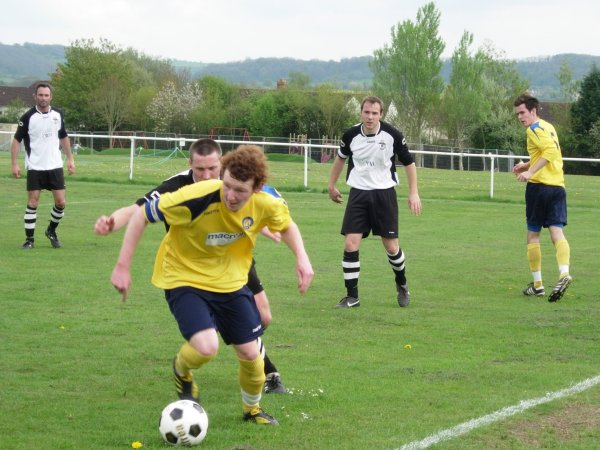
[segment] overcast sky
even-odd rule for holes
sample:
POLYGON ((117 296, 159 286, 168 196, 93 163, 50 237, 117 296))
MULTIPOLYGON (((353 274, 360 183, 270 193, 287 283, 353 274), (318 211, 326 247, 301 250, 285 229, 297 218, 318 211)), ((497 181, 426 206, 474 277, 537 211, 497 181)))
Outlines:
MULTIPOLYGON (((297 0, 292 2, 268 0, 77 0, 27 1, 3 0, 0 44, 34 43, 70 45, 75 39, 103 37, 122 48, 131 47, 149 56, 210 63, 238 61, 248 58, 273 57, 289 57, 300 59, 338 60, 342 58, 372 55, 374 50, 390 43, 391 27, 407 20, 415 22, 418 9, 428 2, 421 0, 297 0)), ((474 34, 476 48, 487 42, 510 59, 569 53, 600 55, 600 0, 574 0, 521 1, 513 0, 439 0, 434 3, 441 14, 440 35, 446 44, 445 57, 450 57, 465 29, 474 34)))

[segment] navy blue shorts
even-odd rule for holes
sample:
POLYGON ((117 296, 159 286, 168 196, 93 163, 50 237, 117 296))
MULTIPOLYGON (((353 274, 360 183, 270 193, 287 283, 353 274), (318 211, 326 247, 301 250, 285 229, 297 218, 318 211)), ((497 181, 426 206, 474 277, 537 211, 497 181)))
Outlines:
POLYGON ((259 313, 254 302, 252 292, 245 286, 241 289, 231 293, 215 293, 191 287, 181 287, 165 291, 165 296, 171 312, 177 321, 182 336, 187 340, 200 331, 211 328, 218 330, 226 344, 244 344, 256 340, 263 332, 259 313))
POLYGON ((351 187, 342 225, 341 234, 360 233, 364 238, 368 237, 370 232, 383 238, 398 238, 398 206, 395 188, 388 189, 362 190, 351 187))
POLYGON ((54 190, 64 190, 65 188, 64 174, 63 167, 51 170, 27 170, 27 191, 54 190))
POLYGON ((526 204, 526 220, 529 231, 539 231, 542 227, 555 226, 561 227, 567 225, 566 190, 561 186, 554 186, 537 183, 528 182, 526 186, 525 196, 526 204))

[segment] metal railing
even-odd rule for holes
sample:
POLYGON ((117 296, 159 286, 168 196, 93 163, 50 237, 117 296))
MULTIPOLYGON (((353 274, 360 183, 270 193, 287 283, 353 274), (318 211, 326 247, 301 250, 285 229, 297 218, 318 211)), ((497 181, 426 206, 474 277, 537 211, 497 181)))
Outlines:
MULTIPOLYGON (((509 171, 514 164, 514 160, 529 160, 529 155, 515 155, 504 150, 508 154, 500 154, 498 149, 493 151, 476 149, 469 149, 465 151, 458 151, 452 148, 442 151, 423 150, 411 148, 411 153, 417 155, 430 155, 438 157, 465 159, 477 158, 482 160, 481 170, 490 172, 490 188, 489 192, 490 198, 494 198, 494 174, 498 170, 499 162, 506 160, 505 166, 509 171), (475 150, 482 153, 474 153, 475 150)), ((239 140, 215 139, 220 145, 227 144, 235 145, 246 144, 258 145, 264 147, 268 146, 292 148, 303 157, 303 179, 304 187, 308 189, 308 173, 309 164, 313 162, 325 162, 323 156, 325 151, 327 155, 335 155, 338 146, 330 144, 312 144, 309 139, 308 142, 273 142, 265 138, 261 140, 239 140)), ((114 135, 72 133, 68 135, 73 139, 92 139, 105 139, 112 143, 116 140, 129 141, 129 180, 133 179, 134 159, 136 155, 136 143, 143 141, 168 142, 177 142, 182 149, 187 143, 194 142, 198 138, 178 137, 174 136, 162 137, 157 137, 133 135, 114 135)), ((592 162, 600 163, 600 159, 584 158, 563 158, 563 161, 592 162)), ((426 167, 426 161, 422 158, 417 158, 418 167, 426 167)), ((0 135, 6 134, 13 135, 11 131, 0 131, 0 135)), ((453 163, 450 163, 450 167, 445 167, 453 169, 453 163)), ((459 164, 461 170, 465 170, 463 166, 459 164)), ((9 145, 7 150, 11 150, 9 145)))

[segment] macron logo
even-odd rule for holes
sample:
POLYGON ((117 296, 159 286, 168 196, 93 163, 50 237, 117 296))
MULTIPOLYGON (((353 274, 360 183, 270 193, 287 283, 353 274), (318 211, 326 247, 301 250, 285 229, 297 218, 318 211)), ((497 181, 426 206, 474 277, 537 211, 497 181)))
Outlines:
POLYGON ((206 238, 205 245, 210 246, 221 246, 228 245, 240 239, 245 234, 241 232, 237 233, 231 233, 220 232, 216 233, 209 233, 206 238))

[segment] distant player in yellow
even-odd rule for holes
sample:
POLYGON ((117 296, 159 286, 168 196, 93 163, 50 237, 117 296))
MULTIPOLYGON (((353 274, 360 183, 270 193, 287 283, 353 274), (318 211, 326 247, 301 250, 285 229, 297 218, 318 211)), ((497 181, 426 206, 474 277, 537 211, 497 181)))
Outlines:
POLYGON ((252 253, 257 235, 266 225, 271 231, 281 233, 281 239, 295 255, 299 292, 305 293, 313 279, 313 270, 298 227, 291 218, 286 203, 280 198, 261 190, 267 178, 267 162, 262 150, 258 146, 243 145, 222 157, 222 180, 211 180, 186 186, 179 190, 150 200, 131 217, 111 280, 113 285, 126 299, 131 285, 130 268, 134 251, 143 234, 146 224, 167 221, 170 226, 157 253, 152 280, 154 285, 165 290, 165 295, 171 311, 178 323, 181 334, 186 340, 176 356, 174 366, 177 390, 198 401, 198 388, 192 376, 192 370, 197 369, 214 358, 218 350, 218 329, 225 343, 233 345, 239 360, 239 379, 242 397, 244 420, 262 424, 278 425, 277 420, 262 410, 259 404, 265 378, 262 359, 256 340, 263 332, 258 312, 252 301, 252 292, 245 286, 252 261, 252 253))
POLYGON ((573 280, 569 272, 570 258, 570 248, 562 228, 567 225, 567 215, 566 194, 561 149, 554 126, 538 117, 539 101, 530 95, 524 93, 515 100, 514 105, 517 118, 527 130, 527 150, 530 157, 530 162, 521 162, 512 168, 519 181, 527 182, 525 196, 526 201, 527 239, 527 256, 534 281, 522 291, 527 296, 545 296, 542 275, 542 257, 540 245, 540 232, 542 228, 548 228, 551 239, 555 247, 559 273, 559 279, 549 296, 547 301, 554 302, 560 300, 573 280))

